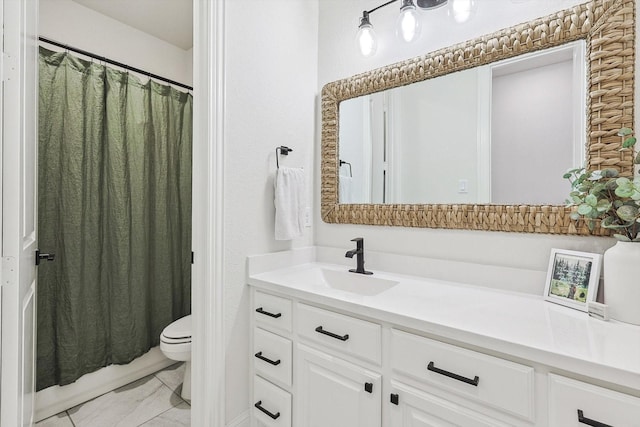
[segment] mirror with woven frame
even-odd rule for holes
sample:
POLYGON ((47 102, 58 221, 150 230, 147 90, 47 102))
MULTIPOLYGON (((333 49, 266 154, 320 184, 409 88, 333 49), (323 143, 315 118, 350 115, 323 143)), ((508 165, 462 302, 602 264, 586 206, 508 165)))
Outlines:
POLYGON ((376 225, 563 234, 589 234, 587 227, 570 219, 571 208, 561 205, 441 204, 345 204, 339 202, 339 183, 340 163, 339 152, 340 102, 430 79, 525 54, 584 40, 586 48, 586 155, 585 164, 588 169, 614 167, 627 176, 633 175, 633 152, 620 150, 621 138, 616 135, 621 127, 633 127, 635 46, 635 2, 631 0, 595 0, 459 44, 404 61, 327 84, 322 91, 321 210, 324 222, 376 225))

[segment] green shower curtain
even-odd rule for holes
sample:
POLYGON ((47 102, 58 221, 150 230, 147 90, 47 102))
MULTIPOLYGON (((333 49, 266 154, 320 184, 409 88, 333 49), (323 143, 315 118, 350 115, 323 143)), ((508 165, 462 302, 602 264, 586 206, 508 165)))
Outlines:
POLYGON ((70 55, 41 48, 39 74, 39 246, 42 251, 56 253, 56 262, 41 264, 38 270, 37 389, 68 384, 85 374, 111 364, 126 364, 158 344, 161 330, 174 320, 190 313, 191 259, 191 203, 192 95, 152 81, 145 83, 127 73, 70 55))

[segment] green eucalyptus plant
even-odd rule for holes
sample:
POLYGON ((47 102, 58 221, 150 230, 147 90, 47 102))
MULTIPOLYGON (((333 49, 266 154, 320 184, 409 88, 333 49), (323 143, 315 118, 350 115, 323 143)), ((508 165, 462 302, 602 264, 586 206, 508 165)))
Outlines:
MULTIPOLYGON (((590 231, 593 231, 598 223, 604 228, 614 230, 614 237, 622 241, 629 241, 640 242, 640 175, 633 178, 620 177, 618 171, 614 169, 608 169, 588 171, 583 168, 569 170, 563 177, 570 181, 572 190, 567 201, 567 205, 577 207, 571 214, 572 219, 577 220, 584 218, 590 231)), ((622 150, 633 149, 636 139, 631 128, 621 128, 617 134, 623 138, 622 150)), ((634 164, 640 164, 640 153, 635 157, 634 164)))

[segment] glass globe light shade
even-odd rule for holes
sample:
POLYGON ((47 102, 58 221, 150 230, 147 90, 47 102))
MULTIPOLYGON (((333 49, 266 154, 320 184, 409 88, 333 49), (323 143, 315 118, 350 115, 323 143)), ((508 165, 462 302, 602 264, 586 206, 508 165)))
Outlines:
POLYGON ((411 42, 415 40, 419 37, 421 28, 419 16, 415 6, 411 3, 402 7, 396 23, 396 32, 397 36, 406 42, 411 42))
POLYGON ((362 23, 359 27, 356 37, 357 43, 361 53, 363 56, 368 57, 374 55, 377 49, 377 42, 375 33, 371 24, 369 23, 362 23))

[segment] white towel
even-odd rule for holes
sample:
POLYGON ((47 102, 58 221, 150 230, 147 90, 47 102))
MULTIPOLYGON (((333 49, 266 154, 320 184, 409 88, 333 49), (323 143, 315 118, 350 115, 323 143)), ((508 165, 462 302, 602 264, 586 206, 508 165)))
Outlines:
POLYGON ((305 193, 305 177, 303 168, 293 168, 281 167, 277 169, 275 184, 275 196, 274 200, 275 208, 275 240, 290 240, 302 236, 304 227, 305 193))
POLYGON ((339 178, 339 202, 342 204, 346 204, 353 203, 353 197, 352 190, 353 178, 348 176, 340 175, 339 178))

